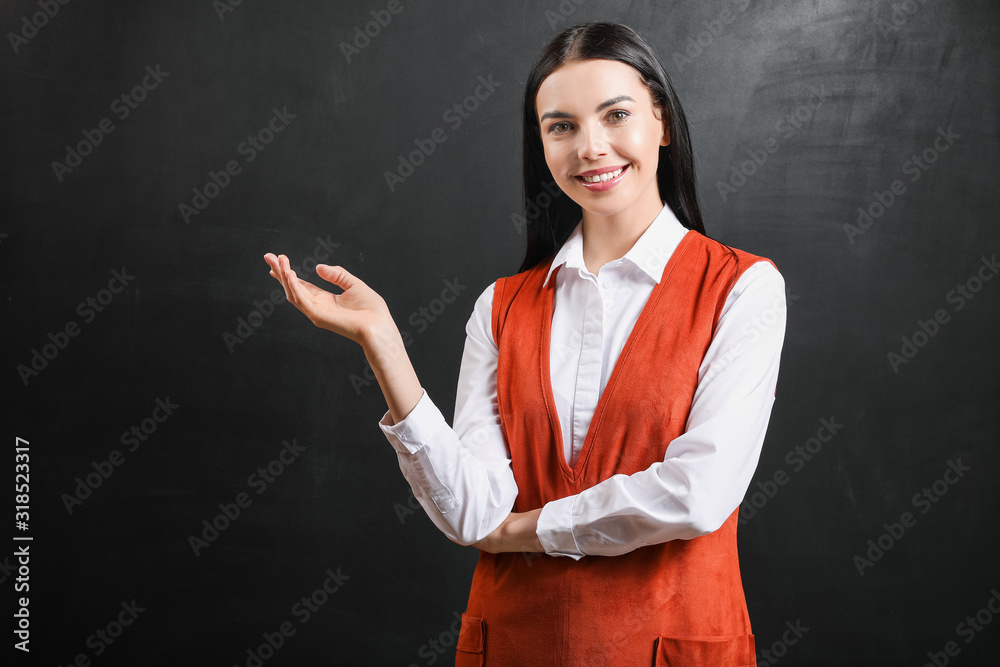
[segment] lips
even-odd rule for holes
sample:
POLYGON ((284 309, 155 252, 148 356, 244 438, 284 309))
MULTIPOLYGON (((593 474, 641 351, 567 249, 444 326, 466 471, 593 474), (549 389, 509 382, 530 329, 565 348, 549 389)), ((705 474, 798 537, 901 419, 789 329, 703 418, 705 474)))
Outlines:
POLYGON ((600 192, 612 189, 620 182, 629 171, 631 165, 627 164, 620 167, 615 167, 603 169, 593 170, 582 175, 578 175, 574 177, 585 189, 594 192, 600 192), (584 181, 584 175, 593 176, 601 176, 601 178, 592 182, 584 181), (609 175, 618 173, 616 177, 609 175))
POLYGON ((609 180, 618 176, 621 169, 622 171, 630 165, 627 163, 622 165, 592 170, 576 175, 575 178, 582 181, 590 183, 595 183, 609 180), (599 176, 603 178, 600 179, 594 179, 599 176))

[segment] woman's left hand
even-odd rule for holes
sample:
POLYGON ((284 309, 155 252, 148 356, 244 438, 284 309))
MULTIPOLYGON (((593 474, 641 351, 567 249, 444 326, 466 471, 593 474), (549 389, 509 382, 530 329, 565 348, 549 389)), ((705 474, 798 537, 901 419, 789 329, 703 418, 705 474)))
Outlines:
POLYGON ((485 538, 471 545, 483 551, 490 553, 517 552, 545 552, 536 534, 538 517, 542 508, 523 513, 511 512, 498 527, 485 538))

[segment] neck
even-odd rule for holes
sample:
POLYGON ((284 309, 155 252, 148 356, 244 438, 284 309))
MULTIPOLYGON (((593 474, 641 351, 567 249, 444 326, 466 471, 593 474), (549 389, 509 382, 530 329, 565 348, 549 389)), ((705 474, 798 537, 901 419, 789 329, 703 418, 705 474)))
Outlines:
POLYGON ((583 237, 583 256, 586 267, 592 274, 597 275, 601 267, 608 262, 622 257, 630 250, 660 212, 664 206, 657 193, 652 197, 644 197, 629 207, 611 215, 602 215, 584 209, 582 217, 583 237))

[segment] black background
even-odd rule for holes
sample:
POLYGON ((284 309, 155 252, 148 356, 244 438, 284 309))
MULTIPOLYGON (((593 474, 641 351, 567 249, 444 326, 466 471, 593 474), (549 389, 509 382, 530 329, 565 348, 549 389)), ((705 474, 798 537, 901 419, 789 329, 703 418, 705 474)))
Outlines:
MULTIPOLYGON (((691 124, 709 235, 774 260, 788 284, 789 314, 777 399, 740 533, 742 572, 761 665, 921 665, 955 641, 949 665, 988 665, 1000 645, 1000 618, 970 636, 958 624, 982 610, 998 586, 997 277, 983 263, 998 252, 998 5, 993 1, 530 3, 406 2, 349 61, 343 50, 387 3, 246 1, 229 11, 201 2, 68 3, 15 49, 11 41, 40 5, 22 1, 3 4, 2 196, 4 531, 0 577, 7 602, 16 598, 12 535, 30 535, 30 656, 17 652, 13 664, 69 664, 82 653, 96 665, 246 665, 247 653, 288 620, 297 630, 265 664, 451 664, 452 623, 465 606, 477 551, 450 543, 420 511, 377 424, 387 406, 358 345, 316 328, 286 302, 239 326, 277 287, 261 255, 281 251, 297 262, 315 254, 319 238, 334 248, 332 258, 383 294, 400 328, 413 337, 408 350, 423 386, 451 423, 466 323, 481 289, 520 265, 525 241, 510 217, 520 209, 520 103, 527 71, 542 47, 567 25, 588 20, 621 20, 648 38, 671 73, 691 124), (14 438, 30 441, 30 530, 18 532, 13 521, 14 438), (197 557, 188 540, 243 491, 253 500, 197 557), (394 190, 384 178, 437 127, 447 138, 394 190), (306 449, 259 495, 247 480, 292 440, 306 449), (180 209, 232 159, 242 170, 188 222, 180 209), (152 415, 158 398, 179 406, 134 452, 122 446, 121 434, 152 415), (88 498, 67 508, 64 498, 117 449, 125 460, 88 498), (98 656, 91 636, 132 600, 144 611, 98 656), (343 585, 305 624, 292 608, 339 568, 343 585), (53 168, 106 117, 115 128, 69 173, 53 168), (168 73, 124 119, 111 103, 143 80, 147 66, 168 73), (500 84, 457 128, 442 116, 490 77, 500 84), (252 162, 237 147, 269 123, 276 109, 291 116, 252 162), (908 510, 916 521, 859 574, 859 558, 908 510), (902 192, 861 235, 845 230, 899 179, 902 192), (18 369, 73 323, 77 333, 26 381, 18 369), (931 506, 913 503, 958 459, 968 470, 931 506), (904 364, 890 361, 939 309, 947 317, 904 364), (807 462, 789 454, 818 434, 822 418, 842 426, 807 462), (99 312, 77 307, 107 288, 116 270, 133 277, 99 312), (422 317, 450 280, 466 287, 433 320, 422 317), (914 180, 905 163, 925 152, 936 160, 914 180), (750 500, 780 470, 788 482, 750 500), (951 290, 981 287, 960 309, 951 290), (939 130, 954 137, 943 152, 932 149, 939 130), (768 144, 773 149, 761 165, 744 164, 768 144), (788 624, 809 630, 783 645, 788 624)), ((13 604, 7 603, 2 637, 13 643, 13 604)))

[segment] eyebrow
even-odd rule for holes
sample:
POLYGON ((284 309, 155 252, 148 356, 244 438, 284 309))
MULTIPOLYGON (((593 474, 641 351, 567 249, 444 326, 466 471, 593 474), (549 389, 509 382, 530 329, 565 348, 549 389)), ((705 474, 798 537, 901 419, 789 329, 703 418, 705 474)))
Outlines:
MULTIPOLYGON (((619 103, 625 101, 635 102, 635 100, 629 96, 625 95, 619 95, 600 104, 595 110, 595 112, 599 112, 608 107, 619 103)), ((539 120, 540 123, 549 118, 555 118, 566 119, 574 117, 570 113, 556 110, 558 111, 549 111, 544 113, 539 120)))

